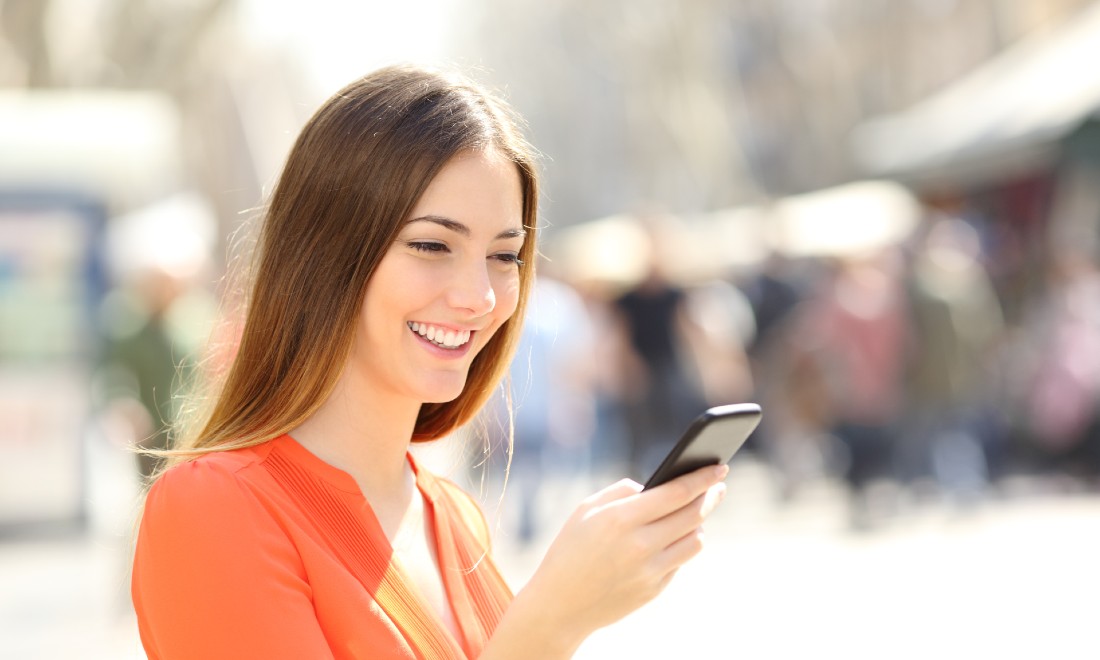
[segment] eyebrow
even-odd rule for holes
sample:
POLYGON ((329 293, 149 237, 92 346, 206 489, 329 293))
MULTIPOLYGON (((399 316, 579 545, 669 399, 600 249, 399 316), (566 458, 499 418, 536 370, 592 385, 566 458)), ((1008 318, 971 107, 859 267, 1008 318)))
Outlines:
MULTIPOLYGON (((472 233, 469 227, 462 223, 446 217, 434 215, 424 215, 409 220, 407 224, 411 224, 415 222, 428 222, 433 223, 455 232, 465 237, 470 237, 472 233)), ((504 230, 496 235, 495 239, 502 239, 521 238, 526 237, 527 233, 525 229, 521 228, 513 228, 504 230)))

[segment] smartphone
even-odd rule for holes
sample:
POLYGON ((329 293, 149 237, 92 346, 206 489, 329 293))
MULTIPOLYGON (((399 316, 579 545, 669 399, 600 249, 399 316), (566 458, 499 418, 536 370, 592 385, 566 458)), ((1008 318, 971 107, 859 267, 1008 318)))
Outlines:
POLYGON ((655 487, 677 477, 706 466, 728 463, 758 425, 762 415, 761 407, 753 402, 712 407, 704 412, 692 422, 661 464, 646 483, 644 489, 655 487))

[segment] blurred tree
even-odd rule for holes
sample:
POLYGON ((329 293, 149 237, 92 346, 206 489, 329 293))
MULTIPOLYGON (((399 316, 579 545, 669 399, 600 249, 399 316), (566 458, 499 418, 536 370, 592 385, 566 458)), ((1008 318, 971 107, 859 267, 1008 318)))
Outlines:
POLYGON ((155 0, 101 0, 97 2, 74 2, 66 0, 3 0, 0 4, 0 21, 9 52, 21 61, 27 88, 48 88, 78 86, 129 87, 173 90, 179 88, 192 67, 203 65, 203 58, 196 56, 226 10, 236 0, 191 0, 184 2, 159 2, 155 0))
POLYGON ((534 142, 547 152, 549 214, 553 222, 565 223, 635 207, 643 200, 680 210, 700 210, 729 205, 754 193, 737 137, 741 131, 739 99, 727 83, 733 78, 724 52, 732 22, 719 11, 720 0, 674 3, 652 1, 591 3, 578 0, 544 3, 482 0, 480 14, 457 39, 457 51, 486 64, 492 78, 507 85, 509 94, 531 125, 534 142))
POLYGON ((679 4, 655 0, 611 0, 595 3, 578 0, 471 0, 468 24, 456 26, 456 52, 488 69, 531 123, 534 142, 548 154, 548 212, 553 223, 568 223, 635 209, 639 202, 654 202, 681 214, 753 201, 758 197, 798 193, 847 181, 859 175, 852 161, 846 134, 868 116, 901 110, 985 60, 1023 35, 1066 21, 1093 0, 701 0, 679 4))
MULTIPOLYGON (((273 151, 282 159, 280 134, 288 133, 301 118, 287 110, 295 107, 286 88, 298 85, 297 70, 281 61, 288 53, 256 50, 247 39, 247 27, 238 19, 239 0, 0 0, 0 55, 5 61, 0 67, 0 86, 40 89, 160 91, 173 100, 179 111, 184 162, 178 187, 198 190, 205 194, 226 226, 218 235, 226 235, 239 220, 242 209, 254 208, 260 199, 273 151), (248 130, 257 126, 268 135, 259 141, 248 130)), ((132 209, 111 208, 112 216, 132 209)))
POLYGON ((1 34, 5 42, 5 54, 17 63, 9 64, 7 68, 9 77, 18 77, 22 80, 9 80, 3 82, 12 83, 21 82, 31 87, 45 87, 51 84, 51 65, 45 29, 45 20, 49 3, 44 0, 5 0, 0 6, 0 25, 3 29, 1 34))
MULTIPOLYGON (((1093 0, 701 0, 678 3, 661 0, 461 0, 448 47, 459 64, 480 66, 506 91, 531 124, 533 141, 547 153, 547 218, 559 225, 637 208, 639 202, 655 203, 677 213, 704 211, 834 185, 858 176, 846 141, 849 130, 865 118, 902 109, 969 70, 1024 35, 1068 20, 1093 0)), ((286 145, 278 138, 302 119, 300 99, 288 93, 300 55, 288 40, 259 55, 250 49, 248 35, 257 27, 237 19, 246 0, 0 0, 0 85, 42 87, 114 87, 164 90, 177 99, 183 112, 190 172, 226 219, 255 204, 286 145)), ((349 45, 348 56, 353 61, 362 54, 349 45)), ((347 20, 337 12, 329 21, 347 20)))

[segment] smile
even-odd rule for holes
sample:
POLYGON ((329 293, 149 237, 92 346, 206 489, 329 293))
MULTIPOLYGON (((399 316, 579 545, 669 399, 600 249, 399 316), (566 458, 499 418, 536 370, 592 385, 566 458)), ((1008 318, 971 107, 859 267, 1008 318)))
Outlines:
POLYGON ((471 331, 457 331, 426 324, 415 322, 409 322, 407 325, 411 330, 430 342, 435 345, 447 349, 456 349, 468 343, 471 337, 471 331))

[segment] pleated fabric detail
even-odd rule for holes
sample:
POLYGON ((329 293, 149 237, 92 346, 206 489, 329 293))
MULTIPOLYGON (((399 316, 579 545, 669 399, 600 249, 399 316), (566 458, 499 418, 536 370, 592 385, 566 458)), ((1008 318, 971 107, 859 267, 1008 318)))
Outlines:
MULTIPOLYGON (((337 496, 325 482, 284 455, 277 448, 268 455, 264 465, 275 480, 298 500, 334 553, 371 594, 401 632, 418 658, 429 660, 466 660, 467 656, 420 598, 411 590, 391 560, 393 552, 376 518, 371 515, 359 515, 337 496)), ((474 597, 482 607, 490 605, 484 594, 474 597)), ((460 556, 467 554, 460 542, 457 546, 460 556)), ((464 621, 459 622, 468 638, 464 621)))
POLYGON ((513 594, 487 555, 488 548, 476 542, 470 533, 457 533, 453 526, 456 521, 468 521, 472 516, 481 517, 480 511, 472 500, 455 485, 435 480, 428 474, 426 489, 433 504, 446 509, 446 516, 436 516, 437 543, 441 546, 449 545, 454 548, 455 566, 444 566, 444 576, 456 613, 460 617, 460 624, 467 638, 467 649, 474 658, 488 641, 489 636, 499 623, 513 594))

